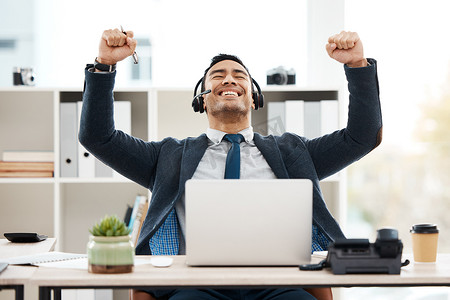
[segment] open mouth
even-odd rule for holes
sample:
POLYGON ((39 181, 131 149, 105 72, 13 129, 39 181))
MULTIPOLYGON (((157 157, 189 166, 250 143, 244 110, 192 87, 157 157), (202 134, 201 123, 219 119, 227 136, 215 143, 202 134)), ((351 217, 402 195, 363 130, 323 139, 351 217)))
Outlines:
POLYGON ((226 96, 237 97, 242 95, 242 93, 236 91, 230 90, 224 90, 219 93, 220 96, 226 96))

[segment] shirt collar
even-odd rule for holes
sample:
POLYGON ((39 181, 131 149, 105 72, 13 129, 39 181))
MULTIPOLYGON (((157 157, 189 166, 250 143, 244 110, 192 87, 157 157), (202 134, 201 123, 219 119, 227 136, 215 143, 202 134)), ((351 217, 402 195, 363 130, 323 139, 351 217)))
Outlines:
MULTIPOLYGON (((207 137, 215 144, 219 144, 222 140, 225 134, 227 134, 227 133, 217 130, 208 127, 206 133, 207 137)), ((243 136, 244 138, 247 143, 252 143, 254 134, 253 127, 251 126, 237 133, 244 135, 243 136)))

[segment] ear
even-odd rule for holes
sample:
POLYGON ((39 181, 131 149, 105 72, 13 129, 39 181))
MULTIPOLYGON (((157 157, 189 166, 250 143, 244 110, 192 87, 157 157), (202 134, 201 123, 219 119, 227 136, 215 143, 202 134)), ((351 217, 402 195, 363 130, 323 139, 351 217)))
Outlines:
POLYGON ((253 110, 257 110, 255 97, 257 97, 257 93, 256 95, 253 91, 251 94, 251 106, 253 110))
POLYGON ((207 113, 206 103, 206 99, 208 95, 203 95, 203 99, 202 103, 203 107, 203 111, 207 113))

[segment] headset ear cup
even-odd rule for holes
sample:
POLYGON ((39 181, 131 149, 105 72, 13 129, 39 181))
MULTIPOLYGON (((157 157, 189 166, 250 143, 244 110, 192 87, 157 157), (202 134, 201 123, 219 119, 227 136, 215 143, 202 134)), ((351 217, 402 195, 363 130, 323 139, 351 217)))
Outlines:
POLYGON ((198 112, 199 110, 199 103, 197 99, 197 98, 193 100, 192 103, 192 107, 194 111, 194 112, 198 112))
POLYGON ((205 112, 204 111, 204 99, 201 95, 199 98, 198 96, 198 102, 197 102, 199 107, 198 111, 201 113, 205 112))
POLYGON ((200 79, 197 83, 194 89, 194 93, 193 98, 194 96, 192 103, 192 107, 194 111, 194 112, 198 112, 202 113, 204 111, 203 104, 203 97, 199 96, 200 97, 195 96, 197 95, 197 91, 199 87, 202 83, 203 82, 203 78, 200 78, 200 79))
POLYGON ((259 108, 263 108, 264 106, 264 96, 261 92, 261 94, 259 94, 258 101, 258 106, 259 108))
POLYGON ((252 78, 252 82, 254 86, 255 86, 257 91, 253 92, 252 95, 254 101, 255 109, 256 110, 263 108, 264 104, 264 97, 261 91, 259 84, 253 79, 252 78))

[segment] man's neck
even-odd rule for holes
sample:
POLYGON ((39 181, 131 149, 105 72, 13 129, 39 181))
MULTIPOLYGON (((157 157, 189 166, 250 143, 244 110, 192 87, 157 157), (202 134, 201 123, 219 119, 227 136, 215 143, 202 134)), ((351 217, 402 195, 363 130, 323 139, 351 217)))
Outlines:
POLYGON ((241 126, 229 126, 226 124, 221 124, 224 126, 211 126, 210 124, 210 128, 230 134, 236 134, 241 131, 249 127, 251 125, 241 126))
POLYGON ((213 122, 209 121, 209 127, 212 129, 218 130, 227 133, 231 134, 235 134, 249 127, 250 127, 250 122, 232 122, 228 123, 224 122, 213 122))

